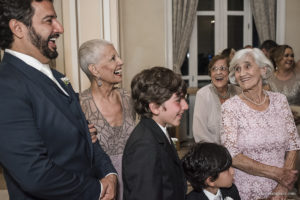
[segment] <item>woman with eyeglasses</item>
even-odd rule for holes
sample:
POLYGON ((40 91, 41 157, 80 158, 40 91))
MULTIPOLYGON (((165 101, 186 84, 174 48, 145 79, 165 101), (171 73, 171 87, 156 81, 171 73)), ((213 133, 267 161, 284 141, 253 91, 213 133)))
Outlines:
POLYGON ((242 93, 233 97, 224 103, 221 109, 222 115, 221 142, 229 151, 233 160, 232 166, 236 168, 234 179, 242 200, 265 199, 286 199, 288 191, 292 189, 297 178, 297 170, 294 170, 297 152, 300 148, 300 141, 289 105, 286 97, 279 93, 263 90, 263 84, 273 72, 273 66, 260 49, 255 48, 253 49, 244 49, 237 52, 230 63, 229 74, 230 83, 237 84, 242 88, 242 93))
POLYGON ((193 133, 195 141, 198 142, 203 141, 216 143, 220 144, 220 132, 221 110, 221 106, 226 100, 235 95, 239 93, 240 89, 236 86, 229 84, 228 73, 229 75, 228 65, 229 65, 227 57, 223 55, 218 55, 213 57, 208 66, 209 72, 211 79, 211 84, 201 88, 197 93, 195 103, 193 121, 193 133))

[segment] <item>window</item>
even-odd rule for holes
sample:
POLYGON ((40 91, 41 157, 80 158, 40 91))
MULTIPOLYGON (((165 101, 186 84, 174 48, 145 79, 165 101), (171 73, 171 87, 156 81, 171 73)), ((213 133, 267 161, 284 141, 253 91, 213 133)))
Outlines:
MULTIPOLYGON (((253 45, 253 22, 250 7, 250 0, 199 0, 198 4, 196 20, 194 26, 189 51, 181 69, 182 74, 184 79, 188 85, 188 87, 195 87, 200 88, 210 83, 210 78, 208 75, 208 63, 213 56, 219 53, 224 49, 228 47, 239 49, 247 45, 253 45)), ((184 139, 187 137, 192 139, 192 124, 195 96, 195 95, 189 95, 189 111, 185 116, 182 126, 187 127, 186 130, 182 129, 181 132, 187 132, 186 135, 180 137, 184 139)))
POLYGON ((249 0, 201 0, 198 4, 197 15, 193 31, 188 54, 181 70, 184 79, 187 80, 189 87, 202 87, 209 79, 207 66, 210 59, 215 55, 219 53, 224 49, 228 47, 231 47, 235 49, 240 49, 248 44, 253 45, 252 26, 253 25, 249 0))

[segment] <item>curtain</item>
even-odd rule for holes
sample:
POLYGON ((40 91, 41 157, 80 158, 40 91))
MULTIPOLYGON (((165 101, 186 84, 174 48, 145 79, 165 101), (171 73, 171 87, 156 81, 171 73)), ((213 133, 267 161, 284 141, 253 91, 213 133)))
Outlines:
POLYGON ((190 39, 192 32, 196 15, 197 10, 198 0, 173 0, 172 11, 172 18, 173 40, 173 68, 176 73, 180 73, 180 68, 184 61, 187 52, 189 47, 190 39))
POLYGON ((275 18, 276 0, 250 0, 250 2, 251 8, 258 34, 260 42, 261 43, 266 40, 270 39, 275 41, 276 40, 275 35, 275 18))

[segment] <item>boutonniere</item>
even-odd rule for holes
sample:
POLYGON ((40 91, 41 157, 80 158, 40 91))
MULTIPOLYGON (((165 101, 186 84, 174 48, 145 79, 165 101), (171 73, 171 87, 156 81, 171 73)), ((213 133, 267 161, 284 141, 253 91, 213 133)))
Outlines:
POLYGON ((224 198, 224 200, 235 200, 232 198, 227 196, 227 197, 224 198))
POLYGON ((70 84, 70 80, 66 77, 62 77, 61 80, 63 81, 66 86, 68 86, 70 84))

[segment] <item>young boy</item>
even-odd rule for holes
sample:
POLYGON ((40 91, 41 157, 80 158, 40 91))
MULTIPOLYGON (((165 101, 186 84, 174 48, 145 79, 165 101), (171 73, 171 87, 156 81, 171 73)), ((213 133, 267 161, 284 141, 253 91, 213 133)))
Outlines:
POLYGON ((167 132, 166 125, 178 126, 184 111, 189 108, 185 99, 186 91, 186 86, 181 76, 166 68, 160 67, 152 67, 154 68, 144 70, 135 76, 131 83, 131 91, 135 110, 140 115, 141 119, 138 125, 136 126, 128 140, 123 155, 123 168, 124 194, 124 200, 184 200, 186 191, 186 182, 180 160, 167 132))
POLYGON ((194 190, 187 195, 187 200, 218 200, 216 199, 225 200, 239 200, 240 198, 238 191, 236 187, 233 183, 233 179, 234 171, 232 167, 232 159, 227 149, 220 145, 213 143, 208 143, 204 142, 195 144, 187 154, 183 157, 182 161, 182 165, 187 179, 191 184, 194 190))

